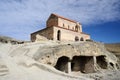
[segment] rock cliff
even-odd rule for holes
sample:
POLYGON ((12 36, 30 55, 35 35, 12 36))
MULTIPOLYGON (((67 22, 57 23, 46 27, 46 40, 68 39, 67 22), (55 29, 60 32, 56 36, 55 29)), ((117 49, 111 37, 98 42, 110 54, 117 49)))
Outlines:
MULTIPOLYGON (((15 80, 18 78, 21 80, 25 79, 27 80, 34 80, 32 79, 39 80, 41 77, 41 80, 57 80, 61 79, 78 80, 92 80, 96 79, 101 78, 97 73, 102 71, 103 70, 108 70, 113 71, 111 70, 116 70, 119 72, 118 67, 119 69, 119 66, 117 62, 118 60, 115 55, 109 52, 105 49, 103 44, 95 42, 68 42, 48 41, 42 41, 40 42, 33 42, 21 44, 11 45, 13 44, 6 44, 0 43, 0 79, 3 80, 15 80), (68 64, 70 61, 71 65, 72 66, 67 66, 70 64, 68 64), (47 77, 45 76, 49 74, 49 76, 47 77), (95 77, 96 74, 99 77, 95 77), (25 75, 26 76, 29 77, 26 79, 25 75)), ((101 72, 101 76, 103 77, 101 80, 107 80, 105 77, 109 77, 109 74, 103 75, 101 72)), ((110 74, 113 75, 113 73, 110 74)))

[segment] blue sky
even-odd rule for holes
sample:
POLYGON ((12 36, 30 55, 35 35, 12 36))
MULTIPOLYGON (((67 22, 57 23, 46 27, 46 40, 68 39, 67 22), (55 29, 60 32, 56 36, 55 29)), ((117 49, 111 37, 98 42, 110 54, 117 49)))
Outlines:
POLYGON ((92 39, 96 41, 106 42, 110 43, 111 42, 120 42, 120 0, 78 0, 0 0, 0 35, 10 36, 11 37, 22 40, 30 40, 30 33, 36 31, 45 27, 45 24, 47 19, 51 13, 55 13, 60 15, 71 19, 80 22, 83 26, 83 31, 90 34, 92 39))

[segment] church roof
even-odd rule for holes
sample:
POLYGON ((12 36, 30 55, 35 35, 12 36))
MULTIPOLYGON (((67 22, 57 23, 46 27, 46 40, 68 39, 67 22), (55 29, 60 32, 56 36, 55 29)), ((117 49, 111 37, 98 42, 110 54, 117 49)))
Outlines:
POLYGON ((53 15, 59 18, 61 18, 65 20, 67 20, 74 23, 78 23, 78 22, 67 18, 60 16, 56 14, 52 13, 51 16, 53 15))

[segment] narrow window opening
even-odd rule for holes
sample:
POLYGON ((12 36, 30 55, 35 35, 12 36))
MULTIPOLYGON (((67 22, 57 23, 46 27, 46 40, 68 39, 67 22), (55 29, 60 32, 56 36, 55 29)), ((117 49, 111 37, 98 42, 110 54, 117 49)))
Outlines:
POLYGON ((61 39, 61 32, 62 31, 58 30, 57 35, 57 40, 60 41, 61 39))
POLYGON ((64 23, 63 26, 64 27, 65 27, 64 23))

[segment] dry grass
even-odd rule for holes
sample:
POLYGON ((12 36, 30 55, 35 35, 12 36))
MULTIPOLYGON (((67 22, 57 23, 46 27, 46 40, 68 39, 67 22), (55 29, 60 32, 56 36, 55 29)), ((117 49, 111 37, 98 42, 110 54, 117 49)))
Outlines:
POLYGON ((115 44, 111 43, 113 44, 105 44, 106 49, 111 52, 115 54, 116 55, 120 55, 120 43, 113 43, 115 44))

